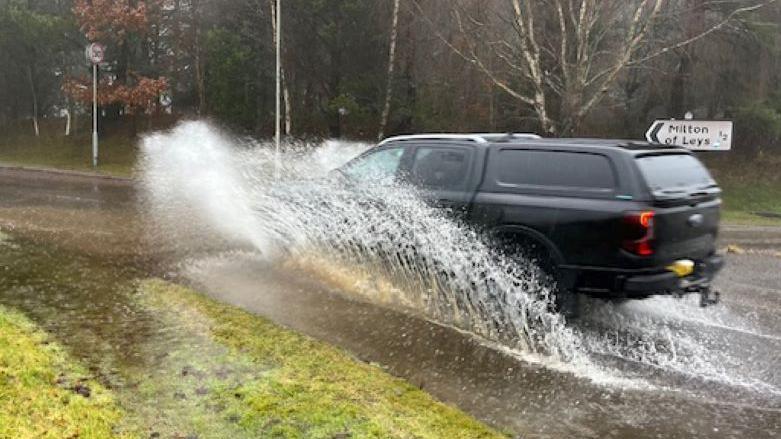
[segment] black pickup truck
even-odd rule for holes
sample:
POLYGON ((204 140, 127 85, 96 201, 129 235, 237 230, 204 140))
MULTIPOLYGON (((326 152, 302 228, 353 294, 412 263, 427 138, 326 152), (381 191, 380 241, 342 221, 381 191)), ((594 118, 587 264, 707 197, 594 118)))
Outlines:
POLYGON ((414 184, 431 203, 448 209, 489 236, 502 251, 532 253, 540 266, 556 280, 558 304, 571 303, 577 293, 608 299, 639 299, 661 294, 700 293, 702 306, 718 301, 718 293, 710 291, 710 282, 724 263, 715 250, 720 215, 721 191, 701 162, 687 150, 633 141, 597 139, 545 139, 529 134, 430 134, 392 137, 346 164, 339 171, 351 180, 378 179, 401 180, 414 184))

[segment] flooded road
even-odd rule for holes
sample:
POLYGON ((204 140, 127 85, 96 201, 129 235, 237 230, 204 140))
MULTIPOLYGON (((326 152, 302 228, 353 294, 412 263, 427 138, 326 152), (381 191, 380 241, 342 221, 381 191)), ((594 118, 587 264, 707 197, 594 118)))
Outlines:
MULTIPOLYGON (((164 352, 183 348, 174 330, 146 314, 134 299, 134 279, 152 276, 167 276, 191 283, 216 298, 247 309, 312 336, 343 347, 362 360, 379 363, 394 373, 492 424, 533 437, 775 437, 781 429, 781 259, 769 252, 728 255, 728 266, 717 281, 725 302, 717 307, 700 310, 693 299, 659 298, 616 306, 587 300, 583 317, 570 325, 578 330, 582 347, 594 360, 586 370, 543 361, 531 361, 520 352, 395 306, 378 306, 355 286, 359 282, 302 264, 267 260, 254 247, 202 242, 173 249, 155 242, 161 231, 147 231, 144 205, 135 186, 127 181, 76 179, 0 170, 0 217, 2 269, 0 302, 23 310, 91 366, 97 375, 113 387, 133 386, 134 377, 152 372, 166 362, 164 352)), ((752 233, 736 229, 742 240, 762 239, 767 230, 752 233)), ((722 240, 726 246, 732 232, 729 228, 722 240)))

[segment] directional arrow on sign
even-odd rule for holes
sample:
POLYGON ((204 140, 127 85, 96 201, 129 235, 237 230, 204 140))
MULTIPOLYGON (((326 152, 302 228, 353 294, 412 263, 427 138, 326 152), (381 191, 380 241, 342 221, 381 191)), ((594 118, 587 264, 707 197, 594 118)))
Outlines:
POLYGON ((645 134, 647 141, 661 145, 678 146, 693 150, 730 150, 732 139, 732 121, 675 120, 655 120, 645 134))
POLYGON ((660 121, 654 122, 646 133, 646 137, 647 141, 654 143, 661 143, 658 137, 658 134, 666 122, 660 121))

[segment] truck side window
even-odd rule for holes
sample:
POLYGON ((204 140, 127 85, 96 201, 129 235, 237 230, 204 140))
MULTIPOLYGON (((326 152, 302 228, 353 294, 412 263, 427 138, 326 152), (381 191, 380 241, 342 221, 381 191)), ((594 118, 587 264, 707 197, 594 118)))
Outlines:
POLYGON ((469 150, 459 148, 429 147, 424 146, 417 149, 409 177, 412 183, 427 189, 442 190, 463 190, 467 180, 471 155, 469 150))
POLYGON ((395 148, 379 148, 367 154, 357 158, 343 169, 343 173, 352 180, 359 181, 388 182, 392 182, 399 167, 404 152, 403 148, 397 147, 395 148))
POLYGON ((497 183, 501 186, 532 186, 552 188, 576 188, 589 190, 606 191, 614 189, 616 185, 616 178, 609 159, 602 155, 589 153, 514 149, 501 150, 496 161, 497 171, 497 183))

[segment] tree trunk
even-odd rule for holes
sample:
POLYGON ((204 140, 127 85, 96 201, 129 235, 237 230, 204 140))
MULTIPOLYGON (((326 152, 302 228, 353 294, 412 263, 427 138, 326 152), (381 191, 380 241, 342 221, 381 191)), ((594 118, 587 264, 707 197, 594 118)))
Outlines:
POLYGON ((172 23, 174 39, 172 46, 176 54, 171 60, 171 64, 168 68, 171 72, 168 76, 169 83, 168 84, 172 96, 175 97, 174 92, 179 89, 179 85, 182 76, 180 67, 181 53, 186 53, 181 31, 183 15, 180 0, 174 0, 173 9, 170 13, 169 19, 172 23))
POLYGON ((285 117, 284 133, 287 137, 291 134, 292 130, 292 106, 290 102, 290 95, 288 85, 285 79, 285 72, 284 67, 281 71, 282 78, 283 98, 285 117))
MULTIPOLYGON (((129 46, 130 42, 127 36, 119 42, 119 54, 116 65, 116 84, 129 85, 129 70, 131 59, 131 49, 129 46)), ((125 101, 117 101, 113 103, 101 106, 101 116, 103 120, 112 121, 120 120, 127 112, 127 107, 125 101)), ((99 68, 98 74, 99 78, 101 74, 99 68)), ((135 127, 133 127, 134 132, 135 134, 135 127)))
MULTIPOLYGON (((280 71, 282 92, 282 102, 284 114, 284 135, 287 136, 291 134, 292 126, 292 110, 290 102, 290 95, 284 67, 280 67, 280 71)), ((276 46, 276 39, 282 37, 278 33, 276 26, 277 21, 276 16, 276 0, 270 0, 272 29, 273 35, 273 42, 276 46)))
POLYGON ((496 132, 496 117, 494 87, 490 81, 486 81, 488 88, 489 112, 488 117, 489 127, 491 132, 496 132))
POLYGON ((675 118, 683 118, 686 99, 686 91, 687 77, 689 76, 690 66, 689 59, 685 49, 681 49, 680 51, 678 64, 675 75, 672 81, 670 92, 669 116, 675 118))
POLYGON ((32 67, 28 64, 27 69, 28 79, 31 92, 32 100, 32 116, 35 135, 37 137, 39 136, 38 111, 38 107, 37 96, 33 74, 32 67))
POLYGON ((72 100, 69 100, 69 106, 68 110, 71 116, 71 123, 72 129, 71 131, 74 136, 78 135, 79 131, 79 105, 72 100))
POLYGON ((558 135, 558 131, 552 120, 549 117, 547 112, 545 95, 541 92, 536 93, 534 102, 532 106, 539 119, 540 127, 543 133, 547 135, 558 135))
POLYGON ((414 75, 414 70, 416 57, 417 37, 417 33, 413 32, 413 26, 404 26, 404 34, 401 41, 405 43, 404 50, 404 58, 401 84, 404 85, 403 95, 406 107, 410 109, 398 122, 397 127, 399 131, 415 131, 415 109, 417 105, 417 98, 416 79, 414 75))
POLYGON ((390 105, 392 97, 392 86, 397 37, 398 21, 398 16, 400 0, 394 0, 392 23, 389 47, 389 55, 386 79, 385 101, 381 117, 378 135, 378 140, 382 139, 387 125, 389 115, 390 105))
POLYGON ((193 21, 192 25, 193 33, 194 61, 196 86, 198 98, 198 107, 197 111, 199 116, 204 114, 206 110, 206 103, 205 88, 203 66, 203 62, 201 54, 200 21, 200 5, 198 0, 193 0, 191 5, 193 21))

